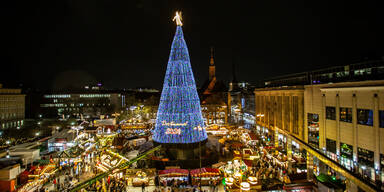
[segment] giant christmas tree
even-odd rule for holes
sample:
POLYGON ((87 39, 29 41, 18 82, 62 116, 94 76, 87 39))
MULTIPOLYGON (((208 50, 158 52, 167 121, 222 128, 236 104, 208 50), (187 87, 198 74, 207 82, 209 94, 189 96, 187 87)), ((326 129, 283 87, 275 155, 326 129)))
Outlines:
POLYGON ((166 144, 192 144, 207 140, 207 136, 201 112, 200 101, 197 92, 193 73, 191 67, 188 49, 183 35, 181 19, 180 15, 177 12, 174 19, 177 23, 176 33, 173 40, 166 73, 165 77, 159 106, 157 116, 155 128, 153 132, 153 140, 156 142, 166 144))

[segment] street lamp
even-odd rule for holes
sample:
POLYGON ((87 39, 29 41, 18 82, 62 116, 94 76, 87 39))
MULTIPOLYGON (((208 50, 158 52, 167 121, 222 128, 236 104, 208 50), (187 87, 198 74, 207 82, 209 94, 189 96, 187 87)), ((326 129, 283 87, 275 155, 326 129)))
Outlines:
POLYGON ((250 189, 250 184, 247 182, 242 182, 240 185, 241 192, 242 191, 249 191, 250 189))
POLYGON ((261 118, 264 117, 264 114, 257 114, 256 117, 260 118, 260 122, 261 120, 261 118))

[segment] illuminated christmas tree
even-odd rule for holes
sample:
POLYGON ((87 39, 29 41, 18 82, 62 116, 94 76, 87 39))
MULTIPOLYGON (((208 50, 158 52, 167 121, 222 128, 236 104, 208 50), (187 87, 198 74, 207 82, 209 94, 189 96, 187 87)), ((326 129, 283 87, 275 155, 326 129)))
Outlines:
POLYGON ((191 67, 188 49, 183 34, 180 14, 176 13, 175 19, 177 24, 176 33, 173 40, 166 73, 165 77, 159 106, 157 116, 155 128, 153 132, 153 140, 158 143, 179 144, 191 144, 207 140, 207 136, 201 112, 200 101, 197 92, 193 73, 191 67))

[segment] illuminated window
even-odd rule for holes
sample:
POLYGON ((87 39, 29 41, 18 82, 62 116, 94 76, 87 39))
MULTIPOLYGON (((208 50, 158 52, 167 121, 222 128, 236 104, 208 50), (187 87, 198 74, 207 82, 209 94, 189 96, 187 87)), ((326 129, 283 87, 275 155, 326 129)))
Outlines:
POLYGON ((336 120, 336 111, 335 107, 326 107, 326 119, 332 120, 336 120))
POLYGON ((358 160, 359 164, 361 164, 371 167, 373 167, 374 163, 374 159, 373 161, 374 156, 374 152, 363 148, 358 147, 358 160))
POLYGON ((352 123, 352 109, 350 108, 345 108, 341 107, 340 110, 340 121, 352 123))
POLYGON ((327 137, 326 142, 326 147, 327 151, 334 153, 336 153, 336 142, 335 140, 329 139, 327 137))
POLYGON ((371 68, 365 68, 363 69, 359 69, 354 71, 354 75, 370 75, 372 70, 371 68))
POLYGON ((379 113, 379 126, 380 128, 384 128, 384 111, 382 110, 380 110, 379 113))
POLYGON ((362 109, 357 109, 357 122, 358 124, 372 126, 373 124, 373 112, 372 110, 362 109))

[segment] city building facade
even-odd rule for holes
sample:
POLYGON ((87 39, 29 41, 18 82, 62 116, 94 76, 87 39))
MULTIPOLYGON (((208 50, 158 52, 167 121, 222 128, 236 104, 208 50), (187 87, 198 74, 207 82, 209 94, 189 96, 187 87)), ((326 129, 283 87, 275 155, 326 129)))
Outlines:
POLYGON ((70 91, 46 93, 42 95, 40 107, 40 113, 42 117, 46 116, 53 117, 58 116, 62 117, 64 115, 65 117, 70 116, 98 116, 104 114, 110 114, 121 111, 121 110, 125 105, 125 95, 120 92, 107 91, 103 90, 83 90, 85 91, 68 92, 70 91))
POLYGON ((0 85, 0 127, 4 129, 15 128, 22 126, 25 115, 25 96, 26 95, 22 94, 21 89, 15 89, 3 88, 1 84, 0 85))
POLYGON ((314 147, 324 151, 331 159, 338 161, 349 170, 357 172, 364 177, 373 181, 384 179, 382 163, 384 151, 384 80, 375 80, 373 81, 349 82, 329 84, 309 85, 305 85, 305 113, 304 118, 308 126, 306 130, 306 141, 314 147))
POLYGON ((268 128, 272 131, 269 134, 272 140, 276 137, 278 137, 278 129, 283 130, 287 133, 291 134, 300 139, 304 140, 304 122, 303 118, 304 114, 304 87, 300 86, 295 87, 275 88, 267 88, 255 89, 255 102, 256 124, 268 128))
POLYGON ((214 57, 213 52, 213 48, 211 48, 211 53, 209 69, 209 77, 202 87, 201 90, 200 96, 202 113, 204 120, 207 125, 215 124, 219 125, 223 125, 228 123, 228 108, 226 100, 227 94, 227 88, 223 81, 217 80, 215 73, 216 71, 214 57))
MULTIPOLYGON (((255 102, 256 122, 259 132, 267 132, 268 137, 278 146, 283 145, 289 153, 292 153, 292 146, 300 147, 297 142, 301 143, 306 148, 319 155, 315 157, 307 152, 307 167, 318 167, 314 172, 328 172, 332 166, 328 166, 331 161, 338 166, 338 170, 344 170, 340 176, 345 176, 352 180, 357 181, 355 184, 359 187, 370 185, 379 188, 384 182, 384 94, 384 61, 379 59, 374 61, 367 61, 350 65, 330 68, 284 76, 265 81, 260 88, 255 89, 255 102), (321 158, 325 162, 319 161, 321 158)), ((353 187, 348 190, 357 191, 353 187)), ((308 169, 308 174, 313 171, 308 169)))

